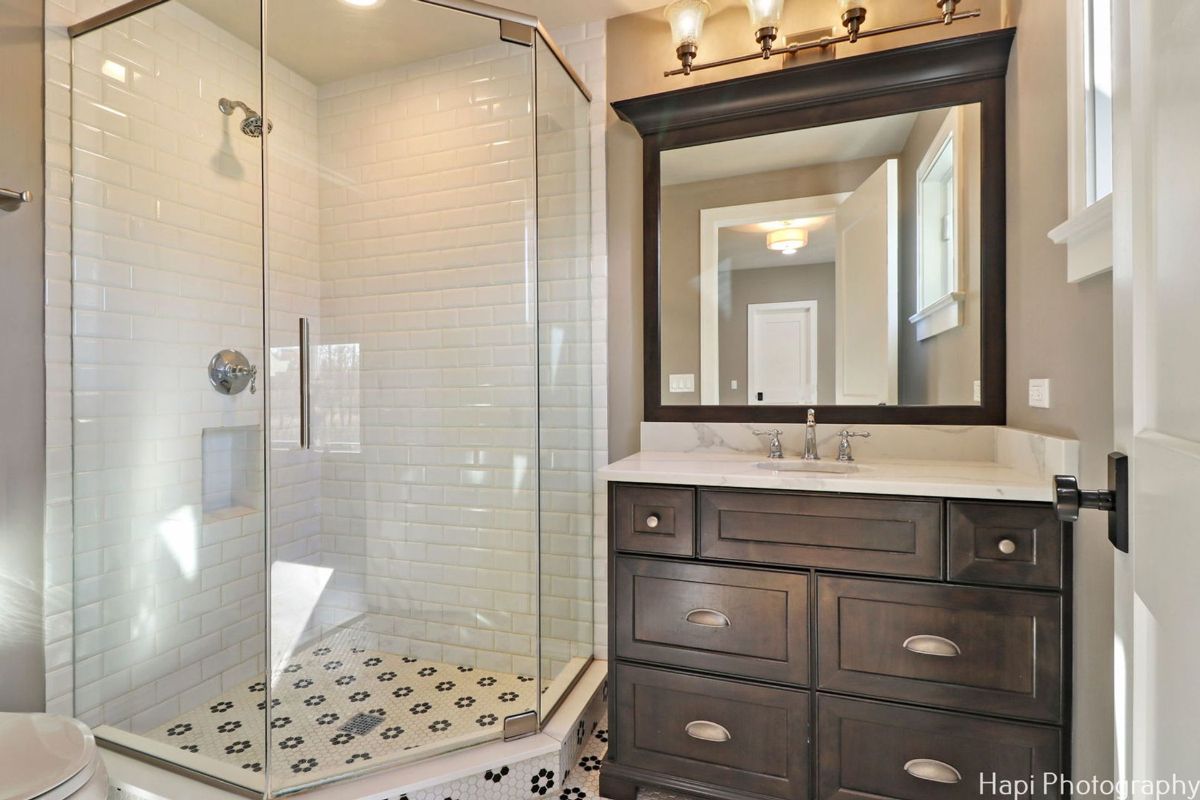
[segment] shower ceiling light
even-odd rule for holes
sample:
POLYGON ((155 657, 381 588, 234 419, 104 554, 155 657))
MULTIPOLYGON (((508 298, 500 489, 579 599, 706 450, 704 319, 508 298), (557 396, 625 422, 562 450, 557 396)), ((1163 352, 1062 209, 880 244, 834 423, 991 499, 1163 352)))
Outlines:
POLYGON ((664 15, 670 24, 677 55, 682 65, 682 74, 690 74, 692 65, 698 52, 698 47, 705 22, 711 11, 711 7, 708 0, 675 0, 664 9, 664 15))
POLYGON ((781 47, 773 46, 778 37, 784 0, 744 0, 750 16, 759 50, 753 53, 700 64, 695 63, 700 35, 711 8, 708 0, 675 0, 666 7, 665 16, 671 24, 674 43, 682 68, 665 71, 665 76, 689 75, 694 71, 726 66, 783 55, 792 56, 804 51, 819 49, 824 50, 842 43, 854 43, 863 38, 916 29, 932 25, 949 25, 957 21, 982 17, 982 10, 957 11, 960 0, 932 0, 931 4, 937 7, 938 17, 904 22, 874 29, 865 29, 868 0, 837 0, 840 18, 847 32, 840 36, 826 36, 806 41, 796 41, 781 47))
POLYGON ((786 228, 779 230, 773 231, 767 235, 767 245, 770 250, 780 252, 786 255, 794 255, 798 250, 807 246, 809 241, 809 235, 807 230, 799 228, 786 228))

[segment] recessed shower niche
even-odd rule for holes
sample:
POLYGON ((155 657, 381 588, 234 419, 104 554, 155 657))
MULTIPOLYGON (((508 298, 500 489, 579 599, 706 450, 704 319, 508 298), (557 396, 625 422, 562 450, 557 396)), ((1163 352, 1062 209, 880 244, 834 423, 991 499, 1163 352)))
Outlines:
POLYGON ((209 428, 202 431, 201 441, 202 457, 202 504, 204 523, 262 512, 264 496, 262 432, 260 427, 252 426, 209 428))

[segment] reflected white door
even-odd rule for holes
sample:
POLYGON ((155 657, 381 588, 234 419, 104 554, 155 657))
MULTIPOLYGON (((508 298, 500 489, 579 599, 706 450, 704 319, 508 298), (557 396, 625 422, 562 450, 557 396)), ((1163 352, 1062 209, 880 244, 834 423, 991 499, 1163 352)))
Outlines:
POLYGON ((1114 313, 1116 444, 1131 457, 1131 553, 1115 555, 1116 733, 1118 778, 1200 780, 1200 613, 1200 365, 1195 349, 1200 337, 1200 227, 1196 223, 1196 186, 1200 185, 1200 151, 1195 142, 1200 125, 1200 95, 1184 88, 1179 79, 1195 81, 1200 60, 1200 4, 1178 0, 1122 0, 1114 4, 1115 66, 1114 313))
POLYGON ((763 304, 749 304, 748 309, 748 381, 749 405, 783 405, 816 404, 818 396, 817 376, 818 354, 817 302, 812 300, 763 304))
POLYGON ((897 159, 889 159, 839 206, 837 216, 836 293, 836 403, 860 405, 898 404, 899 183, 897 159))

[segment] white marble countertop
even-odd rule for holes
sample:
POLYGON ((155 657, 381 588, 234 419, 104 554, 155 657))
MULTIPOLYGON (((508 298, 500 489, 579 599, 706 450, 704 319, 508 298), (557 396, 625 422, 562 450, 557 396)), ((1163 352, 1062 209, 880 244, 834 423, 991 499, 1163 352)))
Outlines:
POLYGON ((682 452, 644 451, 599 469, 599 475, 606 481, 875 494, 1046 502, 1054 500, 1049 477, 1038 470, 1023 469, 995 462, 958 460, 860 459, 857 473, 837 474, 775 471, 755 466, 767 459, 761 454, 730 452, 682 452))

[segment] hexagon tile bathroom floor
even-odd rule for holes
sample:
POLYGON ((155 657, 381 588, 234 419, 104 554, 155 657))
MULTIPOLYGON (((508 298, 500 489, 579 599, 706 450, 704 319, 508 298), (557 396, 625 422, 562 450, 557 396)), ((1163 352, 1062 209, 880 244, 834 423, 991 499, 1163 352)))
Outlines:
MULTIPOLYGON (((533 678, 400 656, 353 647, 336 649, 323 643, 298 656, 280 672, 273 687, 270 740, 274 783, 284 787, 306 784, 360 767, 412 757, 445 751, 498 737, 505 717, 533 708, 536 690, 533 678)), ((265 761, 261 735, 255 735, 265 708, 266 684, 262 678, 250 680, 146 734, 149 738, 254 772, 261 772, 265 761)))

